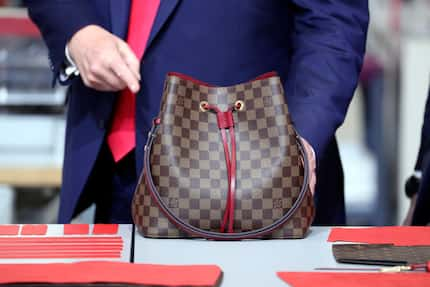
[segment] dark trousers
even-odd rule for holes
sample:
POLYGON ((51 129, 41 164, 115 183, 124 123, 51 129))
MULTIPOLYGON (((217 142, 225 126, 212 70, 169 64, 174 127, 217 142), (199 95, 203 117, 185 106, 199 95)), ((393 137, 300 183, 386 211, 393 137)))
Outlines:
POLYGON ((135 158, 134 151, 131 152, 117 163, 114 162, 111 152, 105 142, 100 151, 94 167, 83 191, 75 211, 75 216, 88 207, 93 203, 96 203, 95 223, 132 223, 131 210, 131 203, 137 180, 135 164, 135 158))
POLYGON ((330 225, 346 225, 346 219, 344 197, 344 178, 342 165, 336 140, 333 138, 326 151, 324 156, 318 159, 317 176, 317 180, 315 194, 316 213, 313 225, 323 226, 330 225))

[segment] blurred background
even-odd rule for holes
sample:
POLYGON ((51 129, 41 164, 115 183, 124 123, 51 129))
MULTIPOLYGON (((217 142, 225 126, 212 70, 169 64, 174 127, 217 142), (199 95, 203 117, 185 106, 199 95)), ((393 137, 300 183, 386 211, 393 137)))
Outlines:
MULTIPOLYGON (((337 133, 345 174, 345 187, 348 225, 388 225, 401 224, 410 202, 404 194, 404 184, 408 176, 412 174, 418 150, 425 103, 430 76, 430 0, 369 0, 371 19, 369 31, 366 56, 359 87, 349 109, 346 121, 337 133)), ((26 11, 19 0, 0 0, 0 224, 13 223, 55 223, 58 209, 58 198, 61 185, 61 169, 63 153, 65 121, 65 89, 60 87, 51 88, 52 77, 50 72, 46 49, 37 30, 28 19, 26 11)), ((91 210, 76 220, 82 222, 91 221, 91 210)))

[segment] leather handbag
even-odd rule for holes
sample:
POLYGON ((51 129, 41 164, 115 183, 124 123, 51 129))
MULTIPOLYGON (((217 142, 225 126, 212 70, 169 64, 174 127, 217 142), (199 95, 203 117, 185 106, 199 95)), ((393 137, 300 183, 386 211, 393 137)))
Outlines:
POLYGON ((216 87, 177 73, 169 73, 165 82, 159 115, 154 121, 145 147, 143 171, 138 182, 132 204, 132 215, 139 232, 147 237, 166 238, 200 237, 217 240, 231 240, 265 238, 304 238, 314 216, 314 206, 308 183, 308 163, 301 140, 294 128, 288 111, 280 78, 272 71, 249 82, 227 87, 216 87))

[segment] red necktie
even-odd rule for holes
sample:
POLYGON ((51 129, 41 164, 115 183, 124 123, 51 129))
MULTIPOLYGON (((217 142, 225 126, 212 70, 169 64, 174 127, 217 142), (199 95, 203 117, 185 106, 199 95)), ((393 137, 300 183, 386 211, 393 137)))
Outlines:
MULTIPOLYGON (((107 141, 112 153, 115 163, 120 160, 134 148, 136 143, 135 136, 135 95, 127 87, 119 96, 115 109, 112 125, 107 138, 107 141)), ((160 0, 132 0, 131 7, 128 31, 127 42, 137 57, 141 59, 143 55, 158 8, 160 0)))

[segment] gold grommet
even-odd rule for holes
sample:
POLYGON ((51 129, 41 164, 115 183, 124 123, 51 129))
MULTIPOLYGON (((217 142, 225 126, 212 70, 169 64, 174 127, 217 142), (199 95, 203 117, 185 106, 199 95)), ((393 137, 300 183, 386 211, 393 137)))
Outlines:
POLYGON ((242 111, 244 109, 245 105, 243 101, 241 100, 237 100, 234 105, 235 110, 240 111, 242 111))
POLYGON ((199 107, 200 105, 200 110, 203 112, 209 111, 208 110, 207 106, 210 104, 206 101, 201 101, 199 107))

